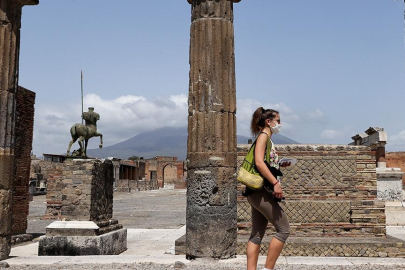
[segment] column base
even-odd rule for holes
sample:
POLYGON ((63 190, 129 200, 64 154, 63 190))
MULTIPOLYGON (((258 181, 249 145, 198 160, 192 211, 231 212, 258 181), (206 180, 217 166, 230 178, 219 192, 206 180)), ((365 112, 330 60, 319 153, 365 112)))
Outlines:
POLYGON ((38 256, 72 256, 95 255, 117 255, 127 250, 127 229, 120 229, 99 235, 97 235, 98 227, 94 222, 86 221, 71 221, 63 222, 57 221, 47 227, 47 235, 40 238, 38 252, 38 256))

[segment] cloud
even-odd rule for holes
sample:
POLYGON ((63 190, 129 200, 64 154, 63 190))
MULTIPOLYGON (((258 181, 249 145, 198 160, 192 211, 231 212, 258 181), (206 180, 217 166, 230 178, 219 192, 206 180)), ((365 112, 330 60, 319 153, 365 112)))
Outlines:
POLYGON ((243 100, 238 100, 237 105, 238 106, 237 111, 237 126, 239 135, 246 135, 244 136, 250 135, 250 122, 253 114, 255 110, 259 107, 270 108, 276 110, 280 112, 283 127, 283 131, 292 129, 292 123, 300 121, 300 116, 294 112, 295 111, 283 103, 269 104, 271 103, 262 103, 256 100, 250 99, 245 99, 243 100))
POLYGON ((398 133, 398 134, 391 135, 387 132, 388 133, 388 137, 386 149, 388 151, 404 151, 405 147, 405 130, 403 130, 398 133))
POLYGON ((339 139, 344 137, 344 132, 340 130, 336 130, 329 129, 322 131, 322 133, 320 135, 321 138, 329 140, 334 140, 339 139))
MULTIPOLYGON (((123 96, 111 100, 105 99, 95 94, 89 94, 84 97, 84 107, 94 107, 95 112, 100 113, 100 119, 97 123, 98 131, 102 133, 104 137, 104 146, 106 146, 117 143, 132 137, 139 133, 149 131, 168 126, 173 127, 185 127, 187 124, 187 96, 183 94, 166 97, 157 97, 153 100, 149 100, 142 96, 135 96, 131 95, 123 96)), ((43 153, 64 153, 66 150, 71 139, 69 129, 75 123, 81 122, 80 111, 81 113, 81 105, 73 104, 63 105, 57 104, 47 105, 38 106, 35 117, 34 138, 34 142, 33 149, 35 154, 40 155, 43 153)), ((94 138, 89 141, 89 148, 96 148, 99 142, 99 138, 94 138)), ((72 149, 79 148, 75 144, 72 149)))
POLYGON ((303 130, 309 129, 313 126, 324 126, 327 121, 324 113, 319 108, 312 111, 296 112, 294 109, 283 103, 277 103, 273 104, 269 103, 265 103, 252 99, 244 99, 242 100, 238 100, 237 107, 237 123, 238 135, 243 135, 247 136, 250 135, 250 123, 253 112, 259 107, 269 108, 274 109, 280 112, 282 127, 282 135, 289 136, 293 139, 300 138, 303 130))
POLYGON ((345 126, 340 129, 327 129, 323 130, 320 134, 320 139, 323 140, 322 143, 344 144, 348 143, 352 141, 351 138, 355 133, 351 127, 349 126, 345 126))
POLYGON ((324 113, 319 109, 316 109, 316 110, 312 112, 308 112, 307 115, 307 117, 311 120, 323 120, 325 117, 324 113))
POLYGON ((404 145, 405 143, 405 130, 403 130, 398 133, 398 134, 390 136, 389 137, 388 142, 389 144, 398 145, 404 145))
MULTIPOLYGON (((128 95, 118 97, 114 99, 107 99, 95 94, 89 94, 84 97, 84 108, 94 107, 95 112, 100 113, 100 119, 97 123, 99 132, 103 133, 104 146, 112 145, 130 138, 140 133, 164 127, 187 127, 188 97, 184 94, 148 99, 142 96, 128 95)), ((237 119, 237 135, 250 136, 250 123, 253 112, 259 107, 270 108, 280 111, 283 128, 281 134, 302 143, 322 143, 346 141, 353 135, 346 127, 341 130, 334 129, 326 129, 315 123, 326 122, 326 116, 319 108, 302 112, 297 112, 292 108, 284 103, 265 103, 252 99, 238 100, 237 119)), ((53 153, 60 154, 65 152, 71 139, 69 130, 72 125, 81 121, 81 104, 38 104, 35 119, 33 151, 37 155, 44 153, 53 153)), ((98 148, 99 138, 94 138, 89 141, 89 148, 98 148)), ((78 149, 77 142, 71 149, 78 149)))

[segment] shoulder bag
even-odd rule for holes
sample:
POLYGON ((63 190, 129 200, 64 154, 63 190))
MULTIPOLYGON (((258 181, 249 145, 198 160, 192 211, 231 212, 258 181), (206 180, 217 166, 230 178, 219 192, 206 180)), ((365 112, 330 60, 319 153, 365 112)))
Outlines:
MULTIPOLYGON (((239 169, 237 180, 249 188, 253 190, 258 190, 262 188, 264 184, 263 178, 258 170, 255 165, 255 160, 254 155, 256 143, 257 138, 252 144, 243 162, 239 169)), ((270 139, 267 139, 266 151, 264 159, 267 165, 268 163, 269 165, 271 144, 270 139)))

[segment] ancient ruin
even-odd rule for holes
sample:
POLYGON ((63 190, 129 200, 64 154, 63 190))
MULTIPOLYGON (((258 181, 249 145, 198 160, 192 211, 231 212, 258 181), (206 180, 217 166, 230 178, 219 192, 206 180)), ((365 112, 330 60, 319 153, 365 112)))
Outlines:
POLYGON ((235 56, 234 51, 233 4, 240 1, 218 0, 197 1, 187 0, 191 4, 192 14, 190 49, 190 65, 188 133, 187 157, 188 161, 187 192, 187 208, 186 253, 188 258, 201 257, 229 258, 236 255, 236 118, 235 56))
MULTIPOLYGON (((387 167, 394 168, 399 168, 403 171, 405 172, 405 152, 401 151, 402 152, 386 152, 386 163, 387 167)), ((402 178, 402 182, 404 187, 405 187, 405 174, 402 178)))
POLYGON ((115 175, 114 190, 118 192, 134 192, 150 190, 154 190, 158 189, 158 184, 156 179, 145 179, 146 173, 146 169, 148 161, 142 159, 140 160, 124 160, 113 158, 113 162, 115 169, 115 175))
POLYGON ((376 154, 376 160, 377 194, 377 198, 385 202, 386 225, 402 226, 405 225, 404 190, 405 167, 400 165, 404 164, 403 153, 385 153, 385 147, 388 142, 388 136, 382 127, 370 127, 364 133, 358 134, 352 137, 354 145, 368 145, 376 154))
POLYGON ((25 5, 34 5, 38 4, 38 0, 0 0, 0 18, 1 22, 0 27, 0 54, 1 64, 0 83, 0 179, 0 260, 7 258, 9 254, 10 250, 12 210, 12 191, 14 176, 15 140, 14 127, 15 129, 16 98, 16 94, 18 90, 18 75, 21 21, 22 7, 25 5))
MULTIPOLYGON (((400 257, 405 255, 405 249, 403 241, 393 238, 386 238, 386 218, 384 201, 377 200, 376 155, 371 148, 366 146, 324 145, 276 145, 279 155, 296 158, 299 162, 294 166, 283 170, 284 175, 282 184, 286 199, 283 206, 289 218, 291 226, 291 234, 282 254, 289 256, 321 256, 382 257, 400 257)), ((238 254, 244 254, 250 230, 250 206, 244 197, 238 196, 238 254)), ((238 145, 238 163, 242 162, 250 145, 238 145)), ((262 244, 261 254, 266 255, 269 239, 262 244)), ((271 224, 266 232, 270 235, 274 232, 271 224)), ((245 187, 239 186, 239 193, 245 187)))
POLYGON ((146 160, 145 177, 146 180, 156 179, 160 188, 186 188, 186 183, 184 177, 186 177, 187 173, 185 162, 177 159, 177 157, 157 156, 158 157, 146 160))
POLYGON ((54 171, 47 171, 52 177, 48 182, 47 205, 47 215, 58 220, 47 227, 45 236, 40 238, 38 255, 108 255, 119 254, 126 250, 126 240, 127 232, 117 221, 112 219, 113 213, 113 165, 111 160, 83 159, 68 160, 53 167, 54 171))
MULTIPOLYGON (((243 233, 249 226, 243 199, 238 202, 238 216, 236 209, 236 182, 235 175, 237 164, 236 139, 236 112, 233 25, 233 4, 240 0, 187 0, 192 6, 192 16, 190 52, 189 116, 188 121, 188 168, 187 185, 188 189, 186 246, 185 252, 189 258, 202 257, 229 258, 244 249, 243 233), (236 243, 237 226, 240 230, 240 246, 236 243)), ((403 243, 385 238, 385 214, 383 204, 377 197, 376 156, 378 168, 382 168, 386 160, 385 152, 381 143, 375 150, 365 146, 279 146, 280 154, 295 157, 301 162, 286 172, 286 191, 288 200, 284 203, 293 223, 293 234, 306 237, 323 236, 335 236, 334 242, 322 242, 325 238, 319 238, 316 249, 309 242, 291 241, 286 247, 284 255, 341 256, 370 256, 391 257, 402 256, 405 252, 403 243), (355 237, 350 242, 345 236, 355 237), (295 209, 303 209, 299 214, 295 209), (358 241, 358 237, 365 241, 358 241)), ((55 217, 75 219, 86 223, 63 221, 47 228, 47 237, 41 240, 40 254, 66 255, 61 247, 71 244, 77 237, 105 235, 97 240, 98 254, 111 254, 110 247, 104 248, 111 237, 110 230, 120 228, 112 219, 112 163, 92 160, 69 161, 70 171, 55 172, 55 189, 61 192, 54 198, 60 200, 55 217), (53 242, 56 236, 63 240, 53 242), (108 176, 105 180, 101 175, 108 176)), ((16 165, 17 120, 18 64, 22 6, 27 5, 37 5, 39 0, 0 0, 0 38, 1 42, 0 109, 0 260, 7 258, 10 251, 10 237, 12 233, 13 201, 13 185, 15 185, 15 196, 25 204, 26 193, 18 188, 25 185, 14 172, 16 165)), ((127 174, 136 179, 134 170, 128 167, 127 174)), ((122 242, 126 238, 123 232, 117 242, 122 242)), ((16 205, 14 211, 21 210, 26 206, 16 205)), ((84 251, 73 255, 95 254, 84 251)), ((241 156, 247 148, 240 147, 241 156)), ((15 218, 20 219, 16 212, 15 218)))
POLYGON ((403 195, 403 186, 402 179, 405 173, 399 168, 392 167, 388 167, 386 161, 386 153, 385 148, 388 138, 387 134, 382 127, 370 127, 364 133, 353 136, 352 139, 354 140, 353 145, 365 145, 370 147, 375 152, 376 156, 377 190, 377 198, 386 201, 395 201, 402 202, 404 198, 403 195))
POLYGON ((25 234, 27 229, 27 217, 29 213, 29 198, 30 200, 29 189, 30 172, 31 162, 31 156, 33 136, 34 120, 34 115, 35 93, 19 86, 16 96, 16 115, 15 138, 15 171, 13 187, 13 199, 12 222, 12 235, 25 234))

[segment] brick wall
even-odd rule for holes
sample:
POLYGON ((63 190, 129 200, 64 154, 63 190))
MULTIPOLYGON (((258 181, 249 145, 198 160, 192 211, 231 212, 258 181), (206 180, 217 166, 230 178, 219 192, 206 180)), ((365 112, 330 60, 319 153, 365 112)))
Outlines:
MULTIPOLYGON (((401 168, 402 171, 405 172, 405 152, 387 152, 386 155, 386 161, 387 167, 394 168, 401 168)), ((402 179, 402 181, 405 188, 405 174, 402 179)))
POLYGON ((157 159, 157 178, 159 186, 159 187, 163 188, 166 184, 174 186, 184 185, 184 161, 177 161, 177 158, 174 157, 171 161, 167 158, 162 160, 157 159), (170 171, 172 172, 168 174, 169 178, 167 183, 166 181, 165 174, 166 174, 166 170, 170 171), (175 169, 176 170, 171 170, 174 165, 175 169))
POLYGON ((145 163, 145 180, 151 180, 151 173, 152 171, 156 172, 157 168, 157 160, 146 160, 145 163))
POLYGON ((29 186, 33 133, 34 115, 35 93, 19 86, 16 98, 16 114, 15 137, 15 172, 13 194, 12 227, 12 234, 22 234, 26 233, 27 225, 27 217, 29 213, 29 186))
POLYGON ((67 160, 63 163, 55 163, 51 165, 52 167, 48 169, 47 192, 47 209, 43 219, 89 220, 94 221, 107 220, 112 218, 113 208, 113 166, 111 161, 89 160, 78 159, 74 160, 67 160))
MULTIPOLYGON (((298 160, 295 166, 283 169, 284 176, 282 184, 286 199, 282 204, 285 211, 291 223, 291 234, 299 236, 385 236, 385 213, 384 202, 377 200, 375 153, 365 146, 301 145, 279 145, 277 148, 280 156, 292 157, 298 160)), ((248 234, 250 230, 250 206, 244 197, 238 196, 238 225, 240 234, 248 234)), ((238 145, 238 165, 240 165, 250 145, 238 145)), ((238 185, 239 195, 244 187, 238 185)), ((270 227, 269 233, 272 233, 272 225, 270 227)))

